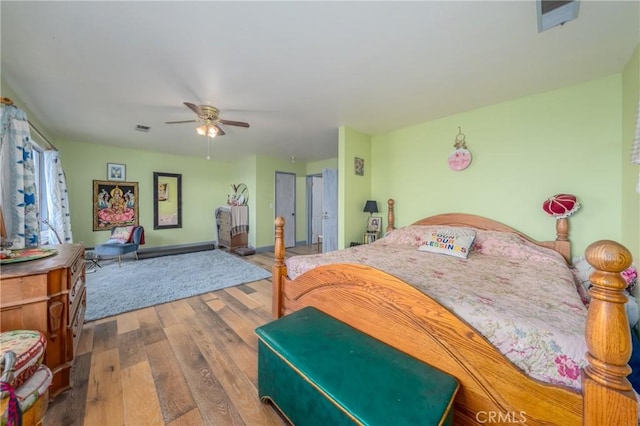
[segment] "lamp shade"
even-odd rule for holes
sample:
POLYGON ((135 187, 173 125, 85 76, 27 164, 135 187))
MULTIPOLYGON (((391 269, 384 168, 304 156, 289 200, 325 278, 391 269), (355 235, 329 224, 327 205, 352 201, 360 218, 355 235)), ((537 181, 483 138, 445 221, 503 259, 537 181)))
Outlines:
POLYGON ((205 124, 198 127, 196 129, 197 134, 204 136, 208 136, 212 138, 216 136, 218 132, 215 126, 213 126, 205 124))
POLYGON ((367 200, 364 207, 363 212, 366 212, 371 214, 376 213, 380 210, 378 210, 377 202, 373 200, 367 200))
POLYGON ((556 194, 543 202, 542 209, 548 214, 559 219, 560 218, 565 218, 574 213, 580 208, 580 204, 575 196, 571 194, 556 194))

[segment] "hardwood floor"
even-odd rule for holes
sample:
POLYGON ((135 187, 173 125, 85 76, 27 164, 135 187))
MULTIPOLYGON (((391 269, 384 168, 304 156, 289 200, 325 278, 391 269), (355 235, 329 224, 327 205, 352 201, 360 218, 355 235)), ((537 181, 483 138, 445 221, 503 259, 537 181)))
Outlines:
MULTIPOLYGON (((267 279, 143 309, 88 323, 84 325, 72 372, 73 388, 51 401, 44 422, 44 426, 166 425, 170 426, 225 425, 287 425, 272 407, 261 403, 257 395, 257 338, 252 330, 271 320, 271 282, 267 279)), ((260 253, 243 259, 271 271, 273 253, 260 253)), ((316 253, 316 245, 287 250, 287 255, 316 253)))

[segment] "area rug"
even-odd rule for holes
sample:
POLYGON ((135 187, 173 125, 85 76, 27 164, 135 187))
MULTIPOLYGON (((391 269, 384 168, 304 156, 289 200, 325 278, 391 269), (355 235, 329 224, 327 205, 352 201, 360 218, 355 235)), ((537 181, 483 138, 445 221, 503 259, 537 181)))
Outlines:
POLYGON ((271 275, 268 271, 220 250, 210 250, 193 253, 136 260, 128 256, 123 258, 121 266, 114 260, 99 261, 102 266, 86 274, 87 302, 85 321, 90 321, 142 308, 193 296, 270 277, 271 275))

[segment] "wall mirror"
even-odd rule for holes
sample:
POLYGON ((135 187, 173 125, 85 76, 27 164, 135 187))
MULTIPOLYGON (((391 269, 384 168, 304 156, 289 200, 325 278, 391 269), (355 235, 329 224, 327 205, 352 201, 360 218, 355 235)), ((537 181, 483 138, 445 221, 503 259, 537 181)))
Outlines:
POLYGON ((181 174, 154 172, 154 192, 153 196, 154 204, 154 229, 182 228, 181 174))

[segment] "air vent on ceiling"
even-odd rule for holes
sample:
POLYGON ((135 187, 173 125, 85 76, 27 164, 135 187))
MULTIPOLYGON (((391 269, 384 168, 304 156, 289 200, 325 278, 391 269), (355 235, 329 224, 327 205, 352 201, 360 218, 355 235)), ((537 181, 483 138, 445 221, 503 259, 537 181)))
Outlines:
POLYGON ((150 126, 143 125, 139 124, 138 123, 135 127, 136 132, 137 131, 144 132, 149 132, 150 130, 150 126))
POLYGON ((574 19, 578 16, 579 4, 579 0, 567 0, 563 1, 545 0, 536 0, 538 31, 542 32, 558 25, 562 25, 567 22, 574 19))

